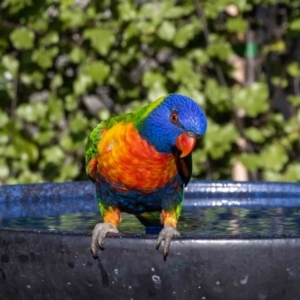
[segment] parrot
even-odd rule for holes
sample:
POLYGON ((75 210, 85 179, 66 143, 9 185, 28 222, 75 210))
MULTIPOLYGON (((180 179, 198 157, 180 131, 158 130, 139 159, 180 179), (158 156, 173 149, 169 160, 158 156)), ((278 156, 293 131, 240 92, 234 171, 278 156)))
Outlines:
POLYGON ((157 238, 156 245, 157 251, 163 241, 163 257, 165 261, 168 255, 171 241, 174 236, 180 234, 177 229, 178 221, 183 205, 183 193, 192 175, 192 158, 191 153, 197 140, 205 134, 207 126, 207 119, 201 107, 192 99, 184 95, 173 93, 162 97, 133 112, 112 117, 99 123, 92 131, 88 137, 85 150, 86 172, 88 176, 94 183, 96 191, 96 196, 103 222, 96 224, 93 230, 90 247, 93 257, 97 259, 99 249, 104 250, 104 240, 107 233, 119 233, 117 228, 121 221, 122 212, 138 216, 143 214, 156 212, 160 214, 160 219, 163 226, 157 238))

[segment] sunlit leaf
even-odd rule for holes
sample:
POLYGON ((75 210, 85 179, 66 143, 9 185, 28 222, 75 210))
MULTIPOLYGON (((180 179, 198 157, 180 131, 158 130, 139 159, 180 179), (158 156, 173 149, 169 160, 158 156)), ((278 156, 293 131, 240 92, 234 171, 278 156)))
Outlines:
POLYGON ((101 84, 106 79, 110 72, 110 67, 103 61, 95 61, 88 64, 86 65, 83 72, 84 72, 85 75, 90 76, 93 81, 98 84, 101 84))
POLYGON ((281 145, 277 143, 272 143, 274 144, 268 145, 266 146, 261 153, 261 157, 265 169, 275 171, 279 171, 283 168, 284 164, 288 161, 288 157, 285 149, 281 145))
POLYGON ((16 75, 18 71, 19 67, 19 62, 16 58, 11 55, 4 55, 2 58, 2 63, 5 68, 13 75, 16 75))
POLYGON ((243 33, 247 30, 248 24, 248 22, 244 19, 240 18, 242 17, 238 17, 236 18, 229 18, 227 21, 227 28, 229 32, 242 33, 243 33))
POLYGON ((83 37, 91 41, 91 46, 100 54, 105 55, 107 54, 115 39, 114 33, 113 30, 108 29, 96 28, 92 28, 90 29, 86 29, 83 34, 83 37))
POLYGON ((267 111, 269 107, 268 101, 269 93, 267 85, 263 83, 255 83, 251 85, 251 86, 237 90, 234 94, 233 101, 237 107, 245 109, 247 115, 251 117, 255 117, 261 113, 263 113, 267 111))
POLYGON ((10 39, 14 47, 17 49, 23 50, 32 49, 34 45, 35 34, 31 31, 29 30, 25 27, 19 27, 21 28, 16 28, 10 35, 10 39))
POLYGON ((167 41, 172 41, 174 36, 175 36, 176 30, 174 24, 168 21, 164 21, 159 28, 157 33, 160 38, 167 41))

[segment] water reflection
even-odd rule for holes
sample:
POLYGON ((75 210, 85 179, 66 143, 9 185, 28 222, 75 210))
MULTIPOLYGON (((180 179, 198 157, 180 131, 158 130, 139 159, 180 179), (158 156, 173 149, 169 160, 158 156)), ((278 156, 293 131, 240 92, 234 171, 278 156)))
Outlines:
MULTIPOLYGON (((250 234, 300 234, 300 207, 271 207, 266 208, 262 207, 251 208, 235 207, 212 207, 200 208, 196 207, 189 207, 184 209, 179 223, 179 231, 182 233, 205 235, 227 235, 250 234)), ((93 213, 76 213, 57 216, 48 216, 29 218, 25 217, 11 218, 0 218, 0 227, 36 229, 60 230, 67 231, 83 231, 87 232, 91 231, 95 224, 101 221, 99 214, 97 212, 93 213)), ((135 233, 144 233, 144 227, 133 215, 123 214, 123 219, 119 229, 122 232, 135 233)))

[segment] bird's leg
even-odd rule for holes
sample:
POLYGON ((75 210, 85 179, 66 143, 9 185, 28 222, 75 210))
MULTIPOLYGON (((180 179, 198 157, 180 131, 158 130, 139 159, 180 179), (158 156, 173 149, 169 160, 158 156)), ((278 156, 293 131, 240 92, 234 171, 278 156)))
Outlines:
POLYGON ((174 235, 180 235, 180 233, 176 230, 177 224, 178 223, 177 218, 176 211, 168 211, 162 210, 161 217, 164 227, 159 234, 156 245, 156 249, 159 249, 161 242, 164 241, 163 254, 164 259, 165 261, 168 254, 171 241, 174 235))
POLYGON ((104 239, 107 233, 119 233, 117 227, 119 224, 121 220, 121 213, 119 209, 110 207, 102 211, 103 219, 104 223, 98 223, 94 228, 92 233, 91 248, 92 254, 94 258, 98 258, 98 245, 103 251, 104 247, 104 239))

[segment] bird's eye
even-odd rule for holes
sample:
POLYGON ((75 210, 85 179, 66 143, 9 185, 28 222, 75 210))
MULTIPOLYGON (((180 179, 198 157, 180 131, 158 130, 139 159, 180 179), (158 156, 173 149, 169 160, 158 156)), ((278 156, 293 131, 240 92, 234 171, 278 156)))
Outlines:
POLYGON ((178 121, 178 114, 176 112, 172 112, 174 113, 171 113, 170 118, 171 122, 173 123, 177 123, 178 121))

